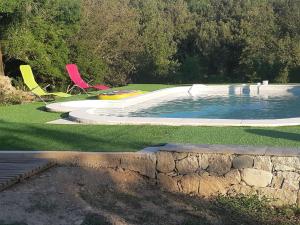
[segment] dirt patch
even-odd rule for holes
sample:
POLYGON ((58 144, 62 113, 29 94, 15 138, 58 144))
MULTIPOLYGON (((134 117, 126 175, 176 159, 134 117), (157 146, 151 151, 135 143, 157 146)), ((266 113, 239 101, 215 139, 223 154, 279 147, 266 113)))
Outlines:
POLYGON ((0 225, 51 225, 55 224, 64 225, 135 225, 192 225, 209 224, 213 225, 228 224, 300 224, 299 216, 295 210, 285 211, 265 208, 263 204, 255 199, 241 198, 237 200, 222 198, 218 200, 208 200, 186 195, 169 193, 162 191, 151 181, 133 172, 128 172, 121 170, 103 169, 97 170, 85 168, 57 167, 0 193, 0 225), (274 215, 268 215, 271 211, 274 215))

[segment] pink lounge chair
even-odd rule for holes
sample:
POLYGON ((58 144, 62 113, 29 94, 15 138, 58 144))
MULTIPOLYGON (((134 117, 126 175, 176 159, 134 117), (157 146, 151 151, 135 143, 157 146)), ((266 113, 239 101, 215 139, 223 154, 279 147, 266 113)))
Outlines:
POLYGON ((85 89, 89 89, 92 88, 98 90, 106 90, 110 88, 106 86, 98 84, 93 86, 90 85, 83 80, 79 72, 77 65, 73 64, 67 64, 66 67, 68 73, 71 80, 73 81, 74 85, 71 89, 71 90, 75 87, 77 87, 85 91, 86 93, 85 89))

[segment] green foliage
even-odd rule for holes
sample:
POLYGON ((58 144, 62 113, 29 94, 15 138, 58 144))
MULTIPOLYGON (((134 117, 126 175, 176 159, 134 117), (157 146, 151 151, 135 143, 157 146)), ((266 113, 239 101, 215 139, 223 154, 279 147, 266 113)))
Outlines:
POLYGON ((14 60, 15 59, 23 63, 30 64, 37 73, 40 80, 54 83, 56 81, 66 80, 65 72, 65 66, 69 61, 69 45, 68 41, 75 32, 78 26, 76 24, 79 20, 80 6, 79 1, 67 0, 42 0, 44 1, 30 0, 32 1, 27 1, 23 4, 17 6, 13 12, 9 12, 10 23, 2 23, 6 28, 2 37, 3 41, 3 48, 5 55, 6 61, 14 60))
POLYGON ((139 1, 140 11, 140 25, 141 23, 140 31, 142 38, 142 43, 143 49, 142 56, 144 60, 142 62, 138 72, 146 80, 154 76, 155 77, 163 78, 168 75, 174 73, 179 64, 177 59, 174 57, 177 52, 177 46, 180 41, 186 37, 189 30, 193 28, 193 22, 191 19, 191 15, 185 2, 181 0, 177 0, 175 1, 139 1))
POLYGON ((113 0, 109 1, 101 0, 87 0, 82 2, 82 15, 81 28, 73 43, 75 49, 77 49, 77 54, 74 55, 73 61, 79 64, 81 69, 82 67, 88 78, 100 81, 106 80, 110 85, 119 85, 126 84, 128 81, 129 75, 134 71, 136 62, 137 53, 140 48, 140 40, 138 32, 138 28, 139 24, 137 11, 130 4, 129 0, 113 0))
MULTIPOLYGON (((12 0, 8 1, 0 0, 0 40, 6 65, 12 65, 16 68, 20 63, 27 63, 31 65, 42 82, 55 83, 59 86, 64 86, 68 84, 69 80, 65 72, 65 63, 77 63, 85 78, 97 82, 104 82, 113 86, 123 85, 132 81, 141 82, 184 82, 189 83, 212 82, 256 82, 266 78, 272 82, 284 83, 300 81, 300 1, 280 0, 150 0, 84 0, 12 0)), ((9 75, 14 76, 16 69, 12 70, 12 66, 7 66, 6 71, 9 75)))
POLYGON ((293 224, 298 224, 299 216, 299 208, 291 206, 279 207, 272 207, 269 203, 270 199, 263 197, 259 197, 256 195, 248 196, 241 194, 235 197, 221 196, 217 197, 216 205, 224 210, 224 213, 236 215, 232 222, 236 222, 238 225, 240 222, 240 218, 248 218, 249 224, 278 224, 282 225, 293 224))

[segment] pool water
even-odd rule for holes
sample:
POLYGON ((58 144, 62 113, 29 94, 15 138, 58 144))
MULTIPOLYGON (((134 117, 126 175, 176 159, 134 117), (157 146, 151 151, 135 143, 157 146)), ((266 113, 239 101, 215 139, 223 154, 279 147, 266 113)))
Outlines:
POLYGON ((130 112, 128 116, 133 117, 148 117, 171 118, 201 118, 224 119, 276 119, 300 117, 300 96, 276 96, 265 98, 259 96, 255 97, 246 96, 240 95, 242 96, 218 96, 194 98, 190 97, 182 98, 171 101, 165 102, 153 107, 144 109, 134 112, 130 112))

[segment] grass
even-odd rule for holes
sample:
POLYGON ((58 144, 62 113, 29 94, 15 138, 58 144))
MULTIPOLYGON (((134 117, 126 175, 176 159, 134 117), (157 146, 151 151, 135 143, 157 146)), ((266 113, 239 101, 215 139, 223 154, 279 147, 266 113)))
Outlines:
POLYGON ((222 196, 218 197, 215 203, 215 207, 217 208, 225 214, 232 215, 236 223, 240 223, 241 220, 245 220, 244 223, 247 224, 271 224, 294 225, 299 224, 300 214, 299 208, 292 206, 273 207, 268 204, 268 199, 259 199, 257 195, 249 196, 240 195, 235 197, 222 196))
MULTIPOLYGON (((60 118, 66 115, 58 113, 51 113, 43 111, 43 103, 37 102, 23 105, 4 106, 0 106, 0 150, 59 150, 63 151, 67 150, 84 151, 137 151, 147 146, 165 143, 184 143, 207 144, 226 144, 249 145, 288 147, 300 147, 300 126, 269 128, 229 127, 193 127, 183 126, 179 127, 163 126, 147 126, 111 125, 52 125, 44 123, 60 118)), ((124 87, 118 89, 138 89, 147 91, 151 91, 171 86, 165 85, 135 85, 124 87)), ((60 100, 73 100, 86 98, 86 95, 80 95, 69 98, 60 100)))

